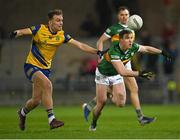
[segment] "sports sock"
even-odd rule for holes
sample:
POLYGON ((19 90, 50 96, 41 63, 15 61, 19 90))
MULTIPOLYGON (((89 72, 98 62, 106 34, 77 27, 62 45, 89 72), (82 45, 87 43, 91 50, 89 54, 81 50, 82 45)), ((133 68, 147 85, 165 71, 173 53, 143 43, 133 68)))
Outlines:
POLYGON ((142 118, 140 117, 144 116, 142 111, 140 110, 142 109, 136 109, 136 113, 138 118, 142 118))
POLYGON ((48 115, 48 119, 49 125, 55 117, 53 111, 53 109, 48 109, 46 110, 48 115))
POLYGON ((26 114, 27 114, 31 111, 29 110, 25 107, 24 106, 21 110, 21 114, 24 116, 26 116, 26 114))
POLYGON ((95 127, 97 123, 97 120, 98 118, 93 115, 92 123, 95 127))
POLYGON ((91 112, 92 110, 96 105, 96 98, 94 98, 94 99, 90 101, 87 105, 87 107, 91 112))

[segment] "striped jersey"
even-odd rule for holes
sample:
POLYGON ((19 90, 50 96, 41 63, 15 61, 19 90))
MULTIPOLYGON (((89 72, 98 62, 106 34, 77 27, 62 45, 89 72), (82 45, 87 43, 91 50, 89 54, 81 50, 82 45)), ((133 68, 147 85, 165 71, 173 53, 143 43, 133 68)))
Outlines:
POLYGON ((40 25, 30 27, 30 29, 32 32, 32 39, 31 48, 26 60, 26 63, 31 64, 40 68, 45 69, 50 69, 51 67, 52 60, 54 56, 57 49, 61 44, 69 42, 72 38, 62 30, 54 34, 50 31, 48 26, 42 24, 40 25))
POLYGON ((104 54, 104 56, 102 60, 98 65, 98 68, 101 74, 108 76, 113 76, 118 74, 116 70, 112 64, 111 62, 114 61, 122 61, 124 65, 129 61, 130 61, 136 52, 138 52, 139 48, 139 44, 135 43, 133 43, 131 48, 127 49, 126 51, 122 51, 120 48, 119 42, 115 43, 113 43, 106 54, 104 54))

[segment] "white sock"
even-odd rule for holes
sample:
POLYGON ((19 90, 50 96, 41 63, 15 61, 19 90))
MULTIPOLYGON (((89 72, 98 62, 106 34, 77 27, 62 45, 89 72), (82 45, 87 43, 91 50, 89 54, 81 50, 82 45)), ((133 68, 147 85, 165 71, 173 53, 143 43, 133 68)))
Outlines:
POLYGON ((27 116, 26 115, 24 111, 22 107, 21 112, 21 113, 23 116, 27 116))
POLYGON ((48 118, 49 124, 50 124, 55 117, 53 114, 52 116, 48 118))

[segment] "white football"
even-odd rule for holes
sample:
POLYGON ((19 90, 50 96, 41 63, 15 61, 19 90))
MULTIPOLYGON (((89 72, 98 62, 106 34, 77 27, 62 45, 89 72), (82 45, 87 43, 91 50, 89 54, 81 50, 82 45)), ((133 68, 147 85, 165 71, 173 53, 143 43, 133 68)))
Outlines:
POLYGON ((130 16, 128 20, 128 24, 127 24, 129 28, 133 30, 137 30, 141 29, 142 25, 143 27, 143 22, 142 18, 138 15, 134 15, 130 16))

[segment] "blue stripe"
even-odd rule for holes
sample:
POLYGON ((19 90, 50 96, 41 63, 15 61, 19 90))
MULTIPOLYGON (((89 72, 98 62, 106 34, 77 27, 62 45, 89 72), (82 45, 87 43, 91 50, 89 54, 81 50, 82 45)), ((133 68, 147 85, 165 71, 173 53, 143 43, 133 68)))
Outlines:
POLYGON ((42 54, 40 52, 35 44, 34 40, 33 42, 33 45, 32 46, 35 52, 45 61, 46 61, 42 54))
POLYGON ((49 66, 45 63, 47 62, 43 62, 46 61, 42 55, 39 51, 37 47, 34 45, 32 45, 31 51, 32 53, 39 62, 46 66, 49 66))
POLYGON ((65 37, 64 43, 67 43, 71 38, 71 36, 65 33, 64 34, 64 39, 65 37))
POLYGON ((49 117, 53 116, 52 112, 51 114, 48 114, 48 118, 51 118, 49 117))
POLYGON ((30 28, 32 32, 33 35, 35 35, 39 29, 40 29, 41 25, 35 25, 37 26, 32 26, 36 28, 33 30, 30 28))
POLYGON ((42 69, 30 64, 25 63, 24 66, 24 71, 27 78, 32 82, 32 77, 35 72, 40 71, 48 78, 50 77, 50 73, 51 73, 50 69, 42 69), (30 73, 29 70, 31 69, 32 69, 30 73))

